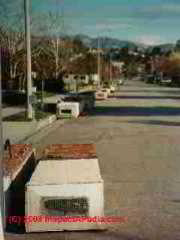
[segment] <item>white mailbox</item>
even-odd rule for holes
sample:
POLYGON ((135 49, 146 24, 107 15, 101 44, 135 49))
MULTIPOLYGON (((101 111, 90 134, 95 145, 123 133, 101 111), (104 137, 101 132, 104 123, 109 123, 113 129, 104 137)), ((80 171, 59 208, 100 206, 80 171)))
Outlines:
POLYGON ((69 217, 78 217, 84 219, 90 217, 95 219, 95 217, 104 217, 104 195, 103 190, 104 186, 102 178, 101 178, 99 166, 97 157, 92 159, 83 159, 79 160, 75 159, 63 160, 57 159, 41 160, 38 164, 36 169, 26 187, 26 198, 25 211, 26 217, 31 216, 39 217, 40 221, 27 221, 25 225, 27 232, 36 232, 74 230, 81 230, 102 229, 105 227, 99 222, 95 221, 91 222, 85 221, 75 221, 65 222, 67 221, 56 222, 57 219, 69 217), (53 217, 55 217, 53 222, 53 217))

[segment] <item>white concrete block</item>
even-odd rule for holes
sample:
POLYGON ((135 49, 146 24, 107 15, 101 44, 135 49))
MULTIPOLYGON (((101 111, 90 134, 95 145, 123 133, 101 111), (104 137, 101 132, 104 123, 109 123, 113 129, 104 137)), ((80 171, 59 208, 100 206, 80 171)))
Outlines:
POLYGON ((114 93, 116 89, 115 86, 111 86, 110 88, 111 94, 113 91, 114 93))
POLYGON ((101 91, 108 94, 106 95, 109 97, 111 93, 111 89, 109 88, 102 88, 101 91))
POLYGON ((106 100, 108 97, 108 93, 107 92, 97 91, 95 94, 95 99, 98 100, 106 100))
POLYGON ((77 118, 83 109, 83 105, 81 102, 81 104, 78 102, 62 102, 61 104, 60 102, 59 111, 59 117, 67 116, 68 114, 73 117, 77 118))
POLYGON ((25 210, 26 216, 43 216, 43 220, 39 222, 26 223, 26 232, 33 232, 56 231, 71 230, 77 230, 100 229, 104 229, 104 224, 96 222, 64 222, 58 223, 54 222, 52 223, 46 222, 44 217, 60 216, 69 217, 77 216, 90 217, 104 217, 104 185, 101 177, 97 158, 85 160, 45 160, 40 161, 30 181, 26 186, 26 203, 25 210))

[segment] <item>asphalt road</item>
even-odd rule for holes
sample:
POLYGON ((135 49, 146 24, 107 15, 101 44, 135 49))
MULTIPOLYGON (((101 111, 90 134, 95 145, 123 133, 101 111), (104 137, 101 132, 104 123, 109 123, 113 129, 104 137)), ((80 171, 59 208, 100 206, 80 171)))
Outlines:
POLYGON ((180 151, 179 143, 180 139, 180 89, 161 87, 149 85, 136 81, 128 81, 121 87, 120 91, 115 98, 104 101, 98 102, 94 111, 90 116, 68 121, 62 126, 58 127, 58 121, 48 133, 48 138, 45 134, 36 137, 32 140, 38 147, 39 156, 41 151, 45 145, 53 143, 95 143, 99 159, 101 172, 105 185, 105 215, 110 216, 128 216, 128 222, 123 224, 107 224, 107 231, 99 232, 76 232, 29 234, 19 234, 7 233, 5 239, 12 240, 16 239, 29 240, 39 239, 66 240, 96 239, 110 240, 121 239, 119 240, 149 239, 153 240, 168 239, 176 240, 180 239, 180 151))

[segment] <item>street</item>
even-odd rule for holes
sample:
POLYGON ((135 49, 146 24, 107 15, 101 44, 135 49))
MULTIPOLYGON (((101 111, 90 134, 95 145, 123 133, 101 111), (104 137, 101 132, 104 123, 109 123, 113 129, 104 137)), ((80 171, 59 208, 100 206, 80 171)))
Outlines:
POLYGON ((88 116, 72 120, 68 120, 65 124, 58 127, 58 122, 56 122, 50 131, 41 133, 29 141, 38 147, 38 157, 40 157, 44 146, 55 143, 94 143, 96 147, 97 153, 99 160, 101 173, 104 180, 105 208, 105 216, 128 216, 128 223, 119 224, 107 224, 107 231, 81 232, 65 232, 26 234, 19 234, 7 233, 5 239, 10 240, 20 239, 25 240, 41 239, 45 240, 50 239, 56 240, 67 239, 65 240, 96 239, 111 240, 118 239, 126 240, 137 239, 149 239, 153 240, 168 239, 180 239, 180 232, 179 230, 180 222, 180 149, 179 145, 180 139, 180 89, 148 85, 142 82, 132 80, 125 82, 116 96, 105 101, 97 102, 95 110, 88 116))

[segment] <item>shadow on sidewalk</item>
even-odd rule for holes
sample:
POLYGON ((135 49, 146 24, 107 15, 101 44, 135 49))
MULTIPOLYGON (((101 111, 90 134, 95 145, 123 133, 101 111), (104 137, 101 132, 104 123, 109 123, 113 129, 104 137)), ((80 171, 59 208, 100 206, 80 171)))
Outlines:
POLYGON ((180 114, 180 108, 178 107, 165 107, 161 106, 151 107, 126 106, 128 107, 123 106, 119 107, 107 106, 96 106, 96 107, 93 113, 92 112, 92 116, 134 116, 179 116, 180 114))

